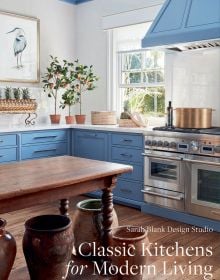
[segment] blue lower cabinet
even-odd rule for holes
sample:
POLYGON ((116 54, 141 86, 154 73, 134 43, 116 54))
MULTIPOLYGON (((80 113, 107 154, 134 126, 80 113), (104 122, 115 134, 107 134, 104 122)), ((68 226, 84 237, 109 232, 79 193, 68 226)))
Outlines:
POLYGON ((142 150, 138 150, 130 148, 118 147, 114 146, 113 148, 112 146, 111 156, 113 161, 119 161, 117 160, 128 163, 129 162, 137 163, 141 163, 143 159, 142 154, 142 150))
POLYGON ((0 137, 0 149, 1 147, 10 146, 16 146, 17 144, 17 135, 15 134, 1 134, 0 137))
POLYGON ((67 143, 61 143, 63 142, 59 143, 54 143, 37 145, 23 146, 21 149, 21 160, 47 157, 56 156, 67 155, 68 151, 67 147, 67 143))
MULTIPOLYGON (((122 174, 119 178, 123 179, 132 180, 139 181, 143 181, 143 166, 135 164, 133 164, 127 163, 133 166, 133 172, 126 173, 122 174)), ((119 163, 121 163, 120 161, 119 163)))
POLYGON ((143 201, 143 196, 141 192, 142 187, 143 189, 142 183, 138 182, 134 182, 125 180, 119 179, 117 183, 117 185, 113 192, 114 194, 114 196, 126 199, 134 200, 139 201, 143 201))
POLYGON ((13 148, 8 148, 0 149, 0 163, 3 163, 12 161, 16 161, 17 159, 17 148, 15 147, 13 148))
POLYGON ((50 142, 67 141, 68 137, 68 130, 66 129, 62 129, 60 130, 52 130, 38 131, 32 132, 22 133, 21 138, 21 143, 22 145, 31 144, 46 143, 50 142))
POLYGON ((98 132, 94 131, 80 130, 76 130, 74 133, 74 155, 80 157, 91 159, 107 161, 108 159, 108 137, 107 133, 98 132))

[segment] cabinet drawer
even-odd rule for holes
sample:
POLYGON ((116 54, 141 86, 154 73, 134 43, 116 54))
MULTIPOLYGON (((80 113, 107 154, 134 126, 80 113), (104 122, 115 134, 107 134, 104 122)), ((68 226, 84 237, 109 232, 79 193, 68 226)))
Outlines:
MULTIPOLYGON (((132 164, 133 168, 133 172, 125 173, 124 173, 118 178, 126 179, 130 180, 143 181, 143 167, 140 165, 132 164)), ((121 163, 120 161, 119 163, 121 163)))
POLYGON ((116 196, 133 200, 142 201, 143 201, 143 196, 141 192, 141 190, 143 187, 141 183, 136 183, 128 181, 122 180, 118 180, 117 185, 113 192, 115 196, 116 196))
POLYGON ((108 160, 108 145, 107 134, 105 133, 93 131, 76 131, 74 135, 74 155, 78 156, 79 157, 83 157, 91 159, 102 160, 108 160))
POLYGON ((46 131, 27 133, 23 133, 22 136, 22 145, 26 144, 43 143, 50 142, 63 141, 67 141, 68 131, 66 130, 49 130, 51 131, 46 131))
POLYGON ((37 158, 55 156, 62 155, 66 155, 67 153, 67 144, 63 143, 57 143, 51 144, 51 143, 49 144, 36 145, 28 146, 23 146, 21 152, 21 158, 22 160, 26 159, 37 158))
POLYGON ((11 134, 13 135, 0 135, 0 147, 7 146, 16 146, 17 144, 17 138, 16 134, 11 134))
POLYGON ((14 161, 18 160, 17 159, 17 148, 6 148, 8 149, 4 148, 6 149, 0 149, 0 163, 14 161))
POLYGON ((142 148, 143 144, 143 136, 128 134, 112 134, 112 144, 115 145, 126 146, 130 146, 142 148))
POLYGON ((113 161, 117 160, 129 163, 132 162, 142 163, 143 158, 141 154, 142 151, 141 150, 137 150, 130 148, 132 149, 127 148, 117 147, 112 147, 112 159, 113 161))

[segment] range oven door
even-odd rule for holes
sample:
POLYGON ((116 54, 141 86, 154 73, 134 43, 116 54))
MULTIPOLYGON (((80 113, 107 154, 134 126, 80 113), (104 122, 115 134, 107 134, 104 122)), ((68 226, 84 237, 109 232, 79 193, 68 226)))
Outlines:
POLYGON ((186 193, 186 208, 187 212, 201 216, 206 217, 217 220, 220 220, 220 163, 214 162, 210 162, 193 159, 186 159, 186 193))
POLYGON ((144 154, 145 158, 144 173, 144 182, 145 186, 149 186, 179 192, 184 192, 184 188, 182 180, 182 160, 178 154, 165 152, 159 152, 155 151, 151 152, 146 151, 144 154))

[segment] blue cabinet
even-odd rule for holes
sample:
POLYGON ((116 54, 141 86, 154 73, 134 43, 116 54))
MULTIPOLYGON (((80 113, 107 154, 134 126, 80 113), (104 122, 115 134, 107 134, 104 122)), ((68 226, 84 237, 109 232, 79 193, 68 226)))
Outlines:
MULTIPOLYGON (((73 145, 73 153, 75 156, 98 160, 108 161, 108 134, 105 132, 96 131, 90 130, 86 130, 82 129, 84 130, 74 130, 73 135, 73 140, 74 138, 73 145)), ((101 197, 101 191, 95 191, 91 193, 89 194, 96 197, 101 197)))
POLYGON ((140 135, 128 133, 111 133, 111 146, 110 161, 119 163, 128 164, 133 166, 133 173, 126 173, 120 176, 119 176, 116 188, 114 190, 114 196, 117 201, 139 208, 140 208, 143 200, 143 196, 141 190, 143 189, 144 181, 143 159, 142 155, 144 147, 143 139, 143 135, 140 135))
POLYGON ((90 130, 75 130, 74 133, 73 140, 74 138, 73 149, 73 153, 75 156, 87 158, 92 159, 107 161, 108 159, 108 136, 106 132, 102 132, 90 130))
POLYGON ((8 162, 15 161, 18 159, 18 139, 17 134, 0 134, 0 163, 4 163, 8 162))
POLYGON ((39 158, 55 156, 67 155, 70 154, 69 149, 69 130, 67 129, 62 129, 60 130, 49 130, 29 132, 25 132, 21 134, 21 160, 39 158))

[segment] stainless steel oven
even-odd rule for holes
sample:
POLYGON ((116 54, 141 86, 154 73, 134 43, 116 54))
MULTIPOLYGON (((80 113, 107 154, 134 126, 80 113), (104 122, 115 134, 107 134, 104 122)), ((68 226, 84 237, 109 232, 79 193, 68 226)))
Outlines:
POLYGON ((189 156, 185 159, 184 159, 186 167, 186 192, 186 211, 190 213, 209 218, 213 219, 220 220, 220 159, 218 158, 195 156, 189 156))
POLYGON ((146 203, 151 203, 162 206, 213 219, 220 220, 220 128, 213 128, 211 133, 219 133, 215 135, 204 134, 207 131, 192 131, 193 133, 166 132, 153 134, 145 137, 145 161, 144 194, 144 199, 146 203))
POLYGON ((154 151, 152 152, 147 150, 144 154, 145 158, 145 172, 144 179, 145 185, 177 191, 183 192, 182 174, 181 167, 181 157, 177 154, 173 153, 154 151))
POLYGON ((183 180, 182 159, 178 154, 173 152, 169 152, 159 151, 155 149, 146 149, 144 154, 144 159, 145 163, 144 168, 144 199, 146 202, 156 204, 161 206, 179 210, 184 210, 184 187, 183 180))

